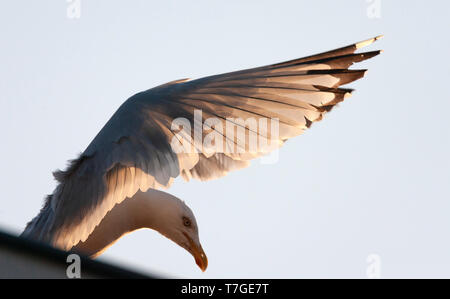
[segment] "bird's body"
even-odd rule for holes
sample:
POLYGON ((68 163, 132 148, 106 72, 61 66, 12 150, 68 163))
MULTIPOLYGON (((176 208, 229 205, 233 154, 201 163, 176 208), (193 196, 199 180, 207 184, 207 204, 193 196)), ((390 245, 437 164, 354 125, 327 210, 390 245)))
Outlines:
POLYGON ((194 179, 206 180, 220 177, 231 171, 248 166, 250 160, 261 156, 279 147, 288 139, 300 134, 351 94, 352 90, 339 87, 364 76, 366 70, 349 70, 350 65, 377 56, 381 51, 353 54, 356 50, 373 42, 379 38, 369 40, 331 51, 307 57, 272 65, 193 80, 180 80, 171 82, 134 95, 120 107, 81 155, 64 171, 54 172, 55 178, 59 183, 53 193, 49 195, 41 211, 26 227, 23 236, 42 241, 65 250, 75 249, 96 257, 125 233, 144 227, 155 229, 191 252, 199 264, 204 255, 201 249, 194 215, 184 203, 170 195, 153 190, 169 187, 174 179, 180 175, 187 180, 194 179))

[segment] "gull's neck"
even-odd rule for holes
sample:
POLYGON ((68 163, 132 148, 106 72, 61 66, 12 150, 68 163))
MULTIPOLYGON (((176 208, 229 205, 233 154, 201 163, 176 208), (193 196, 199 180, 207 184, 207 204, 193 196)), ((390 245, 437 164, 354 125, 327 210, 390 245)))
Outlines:
POLYGON ((101 254, 110 246, 127 233, 143 228, 147 228, 159 230, 162 220, 158 212, 170 202, 178 199, 165 192, 151 190, 144 193, 140 192, 136 193, 132 198, 125 199, 122 203, 115 205, 113 209, 107 213, 100 223, 89 236, 85 242, 80 242, 71 249, 77 251, 92 257, 96 257, 101 254))

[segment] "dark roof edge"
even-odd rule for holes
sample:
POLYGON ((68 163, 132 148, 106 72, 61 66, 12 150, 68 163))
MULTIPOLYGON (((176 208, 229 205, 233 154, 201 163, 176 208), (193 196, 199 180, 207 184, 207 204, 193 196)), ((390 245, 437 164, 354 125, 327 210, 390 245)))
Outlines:
POLYGON ((160 277, 146 275, 106 263, 93 260, 76 252, 67 252, 57 249, 46 244, 22 237, 19 237, 0 231, 0 246, 5 246, 24 253, 46 259, 51 262, 55 263, 60 263, 64 265, 68 265, 66 261, 68 254, 75 253, 80 256, 81 261, 84 270, 106 278, 119 278, 142 279, 155 279, 160 277))

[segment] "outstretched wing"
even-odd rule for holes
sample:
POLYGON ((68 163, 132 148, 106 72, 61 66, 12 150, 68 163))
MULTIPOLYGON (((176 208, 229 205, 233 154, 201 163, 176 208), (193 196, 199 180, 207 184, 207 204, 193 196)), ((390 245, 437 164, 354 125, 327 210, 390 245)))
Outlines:
POLYGON ((174 81, 134 95, 121 106, 78 159, 74 160, 65 171, 55 172, 55 178, 60 182, 53 194, 49 196, 40 214, 32 220, 24 231, 24 235, 47 242, 64 249, 69 249, 81 241, 85 241, 109 210, 128 197, 132 197, 139 189, 145 192, 148 188, 168 188, 174 178, 181 174, 187 180, 193 178, 204 180, 220 177, 230 171, 248 166, 250 160, 281 146, 285 140, 300 134, 314 122, 319 120, 337 104, 349 96, 352 90, 339 87, 364 76, 365 70, 348 70, 352 64, 378 55, 380 51, 355 54, 356 50, 379 39, 375 38, 321 54, 272 65, 207 77, 191 81, 185 80, 174 81))

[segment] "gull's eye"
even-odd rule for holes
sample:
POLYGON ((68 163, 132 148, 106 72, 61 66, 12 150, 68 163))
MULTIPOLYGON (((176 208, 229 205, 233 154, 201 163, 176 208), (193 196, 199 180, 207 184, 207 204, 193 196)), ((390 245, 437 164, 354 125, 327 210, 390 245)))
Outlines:
POLYGON ((191 222, 189 218, 185 217, 183 217, 183 222, 184 226, 189 227, 191 226, 191 222))

